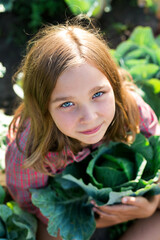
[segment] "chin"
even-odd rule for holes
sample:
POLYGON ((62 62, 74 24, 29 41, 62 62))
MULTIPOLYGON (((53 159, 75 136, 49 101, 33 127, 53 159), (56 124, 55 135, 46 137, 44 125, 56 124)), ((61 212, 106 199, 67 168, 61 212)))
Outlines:
POLYGON ((84 143, 83 144, 91 145, 92 144, 96 144, 97 143, 103 139, 103 135, 102 137, 97 138, 84 141, 80 141, 84 143))

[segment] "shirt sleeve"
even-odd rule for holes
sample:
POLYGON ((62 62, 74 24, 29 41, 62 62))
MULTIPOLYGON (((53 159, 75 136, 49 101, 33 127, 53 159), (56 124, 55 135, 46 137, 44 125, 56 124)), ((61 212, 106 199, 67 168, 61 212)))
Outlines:
POLYGON ((15 141, 11 141, 13 142, 9 143, 6 152, 6 170, 5 168, 6 174, 6 182, 8 190, 13 199, 18 203, 21 208, 31 213, 36 215, 44 224, 48 224, 48 219, 41 214, 38 208, 33 205, 31 201, 31 195, 29 191, 30 188, 41 188, 46 186, 48 182, 48 176, 30 169, 25 169, 24 170, 23 165, 25 158, 25 157, 23 153, 19 151, 15 141))
POLYGON ((160 125, 158 121, 157 117, 155 113, 149 105, 137 94, 133 94, 133 96, 134 96, 138 106, 140 114, 140 132, 146 136, 147 137, 151 137, 149 136, 155 135, 160 136, 160 125))
MULTIPOLYGON (((9 192, 12 197, 19 205, 23 209, 31 213, 36 215, 44 224, 48 224, 48 219, 41 214, 39 209, 32 204, 31 198, 31 194, 29 190, 31 188, 35 188, 35 189, 47 187, 48 183, 49 176, 45 174, 36 171, 30 168, 23 168, 24 162, 26 158, 24 152, 25 152, 27 139, 30 128, 30 121, 27 121, 24 130, 19 137, 19 144, 22 151, 18 149, 14 135, 12 131, 8 134, 7 139, 7 144, 8 142, 5 158, 6 184, 9 192)), ((51 164, 45 166, 48 171, 52 174, 60 173, 63 169, 56 169, 57 153, 55 152, 47 152, 46 158, 51 164)), ((68 165, 73 162, 73 158, 72 153, 67 162, 68 165)))

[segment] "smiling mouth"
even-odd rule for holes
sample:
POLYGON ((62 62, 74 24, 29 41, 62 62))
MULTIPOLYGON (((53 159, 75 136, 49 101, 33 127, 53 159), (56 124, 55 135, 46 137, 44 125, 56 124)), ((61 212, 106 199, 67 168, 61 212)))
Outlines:
POLYGON ((101 123, 98 127, 88 130, 80 132, 80 133, 88 135, 93 134, 97 132, 98 132, 102 125, 101 123))

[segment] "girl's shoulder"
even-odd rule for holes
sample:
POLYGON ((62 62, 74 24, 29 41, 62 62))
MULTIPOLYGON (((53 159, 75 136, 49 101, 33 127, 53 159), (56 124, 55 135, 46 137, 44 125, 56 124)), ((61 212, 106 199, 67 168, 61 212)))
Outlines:
MULTIPOLYGON (((18 142, 21 150, 24 151, 25 151, 25 148, 26 144, 30 129, 30 119, 28 119, 24 122, 23 129, 18 136, 18 142)), ((13 129, 12 123, 11 125, 6 137, 7 137, 7 145, 12 145, 16 143, 16 131, 17 130, 13 129)), ((16 123, 16 128, 18 128, 19 120, 19 118, 16 123)))
MULTIPOLYGON (((13 128, 12 123, 6 137, 7 141, 7 145, 5 157, 6 161, 6 168, 8 164, 22 165, 24 163, 25 159, 25 150, 28 136, 30 128, 30 120, 28 119, 27 121, 26 119, 23 130, 19 135, 17 140, 16 139, 16 132, 13 128), (18 139, 18 142, 19 146, 18 148, 17 141, 18 139)), ((19 121, 17 121, 17 127, 19 121)))
POLYGON ((150 137, 152 135, 160 135, 160 125, 158 121, 158 119, 155 113, 149 104, 147 104, 139 94, 133 91, 131 91, 131 93, 135 100, 138 106, 140 115, 140 130, 146 137, 150 137))
MULTIPOLYGON (((22 131, 19 133, 17 141, 16 138, 16 134, 15 134, 11 131, 13 130, 11 127, 11 129, 7 136, 7 145, 5 157, 6 163, 6 169, 8 169, 8 167, 12 167, 13 171, 16 169, 20 169, 21 170, 16 170, 24 173, 27 170, 22 168, 20 168, 24 165, 26 158, 27 160, 26 150, 27 142, 30 131, 31 122, 28 118, 24 123, 22 131), (18 145, 17 143, 18 140, 18 145)), ((60 171, 60 169, 57 169, 55 164, 58 158, 58 153, 56 152, 48 152, 45 157, 50 163, 50 165, 45 165, 46 168, 51 172, 54 174, 60 171)), ((27 171, 29 172, 31 171, 32 173, 32 169, 30 167, 27 171)))
MULTIPOLYGON (((14 163, 17 167, 19 165, 23 165, 26 159, 26 153, 25 155, 27 142, 30 131, 31 123, 30 119, 28 119, 24 122, 23 127, 22 131, 18 134, 18 138, 16 140, 16 134, 11 124, 11 126, 10 130, 7 135, 7 140, 6 159, 6 165, 14 163), (18 140, 18 144, 17 142, 18 140)), ((50 151, 46 153, 45 158, 51 163, 49 166, 45 166, 46 168, 50 168, 49 171, 55 174, 57 171, 59 172, 64 169, 57 169, 56 166, 56 161, 59 160, 59 153, 55 151, 50 151)), ((74 161, 81 161, 87 154, 88 156, 88 151, 86 152, 85 150, 77 156, 74 155, 72 151, 68 149, 67 154, 67 160, 68 160, 65 167, 74 161)), ((17 128, 18 126, 19 120, 18 122, 17 120, 17 128)))

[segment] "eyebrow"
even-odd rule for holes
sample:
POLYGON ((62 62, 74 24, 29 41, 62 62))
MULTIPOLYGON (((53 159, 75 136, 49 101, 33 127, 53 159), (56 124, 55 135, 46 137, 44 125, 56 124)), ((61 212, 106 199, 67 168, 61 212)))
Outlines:
MULTIPOLYGON (((64 101, 73 100, 76 98, 72 96, 67 96, 65 97, 58 97, 52 100, 51 102, 54 103, 60 102, 64 101)), ((106 85, 102 85, 104 86, 97 86, 93 88, 89 91, 89 96, 91 94, 99 91, 108 86, 106 85)))

